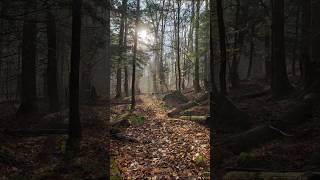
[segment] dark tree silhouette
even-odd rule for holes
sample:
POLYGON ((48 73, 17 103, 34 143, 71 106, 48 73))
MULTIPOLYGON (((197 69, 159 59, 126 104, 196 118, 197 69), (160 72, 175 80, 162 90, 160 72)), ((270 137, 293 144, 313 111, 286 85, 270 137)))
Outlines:
POLYGON ((33 112, 37 110, 36 99, 36 68, 35 64, 36 60, 36 39, 37 33, 36 18, 36 14, 30 13, 32 11, 36 8, 36 4, 31 2, 26 2, 25 6, 26 8, 25 14, 27 14, 24 19, 23 25, 22 50, 22 61, 21 84, 21 104, 19 108, 18 113, 28 113, 33 112))
POLYGON ((58 91, 57 86, 57 54, 56 56, 57 49, 56 40, 57 42, 56 35, 56 27, 55 18, 51 11, 51 9, 48 9, 47 14, 47 34, 48 54, 48 59, 47 74, 48 92, 50 107, 50 112, 54 112, 59 110, 58 91))
POLYGON ((223 9, 222 0, 217 0, 217 11, 218 23, 219 33, 220 51, 220 57, 221 61, 220 68, 220 75, 219 73, 220 85, 221 93, 223 94, 227 94, 226 74, 227 61, 226 44, 226 36, 224 20, 223 13, 223 9))
POLYGON ((288 94, 292 88, 292 87, 289 82, 287 74, 285 56, 285 49, 284 45, 285 41, 284 36, 284 0, 272 0, 272 47, 271 51, 272 53, 271 62, 272 66, 271 83, 272 95, 277 98, 288 94))
POLYGON ((81 138, 81 127, 79 111, 79 76, 80 54, 81 30, 81 14, 82 0, 73 0, 72 13, 72 37, 71 58, 71 62, 69 92, 69 130, 68 134, 69 136, 67 142, 67 149, 66 147, 67 152, 76 153, 79 151, 79 147, 81 138))
MULTIPOLYGON (((111 0, 106 0, 104 6, 105 6, 104 11, 105 9, 105 24, 104 24, 106 31, 106 35, 105 39, 106 45, 106 64, 105 62, 106 68, 106 101, 107 99, 106 108, 106 118, 107 124, 109 124, 111 115, 111 104, 110 100, 111 100, 110 90, 111 70, 112 63, 111 58, 111 54, 110 43, 111 45, 110 38, 110 16, 111 0)), ((110 165, 110 157, 109 152, 107 152, 106 159, 106 164, 109 165, 110 165)), ((110 177, 110 168, 107 167, 106 169, 107 173, 107 177, 110 177)), ((107 130, 107 134, 110 138, 110 128, 108 125, 107 130)), ((110 147, 107 147, 107 150, 110 151, 110 147)), ((110 146, 110 143, 107 143, 108 146, 110 146)))

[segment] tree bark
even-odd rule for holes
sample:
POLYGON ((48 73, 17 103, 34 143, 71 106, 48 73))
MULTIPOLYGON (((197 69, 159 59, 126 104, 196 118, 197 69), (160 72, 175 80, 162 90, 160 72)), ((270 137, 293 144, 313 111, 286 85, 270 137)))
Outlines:
POLYGON ((294 45, 292 53, 292 75, 295 76, 296 76, 296 66, 297 48, 299 40, 299 33, 300 17, 300 7, 298 4, 297 8, 296 21, 295 34, 294 45))
MULTIPOLYGON (((125 96, 128 97, 129 95, 129 87, 128 83, 129 79, 128 69, 127 62, 125 62, 124 69, 124 88, 125 96)), ((125 27, 124 37, 123 44, 124 52, 127 53, 127 39, 129 24, 127 18, 127 16, 125 16, 125 27)), ((127 8, 125 6, 125 15, 126 15, 127 8)))
POLYGON ((217 0, 217 7, 218 25, 219 33, 220 51, 220 62, 221 60, 220 67, 219 78, 220 86, 220 90, 223 95, 226 95, 227 93, 226 74, 227 62, 226 43, 225 27, 223 13, 223 9, 222 0, 217 0))
MULTIPOLYGON (((106 106, 106 120, 107 124, 109 124, 111 115, 111 99, 110 90, 111 70, 112 64, 111 55, 111 51, 110 47, 111 45, 111 41, 110 18, 110 14, 111 4, 111 0, 106 0, 105 3, 105 9, 104 7, 105 16, 104 14, 105 20, 105 28, 106 32, 105 35, 106 48, 105 46, 106 54, 105 66, 106 70, 106 98, 107 102, 105 106, 106 106)), ((105 152, 108 154, 105 156, 106 160, 106 164, 110 165, 110 157, 109 152, 105 152)), ((110 126, 108 126, 107 129, 107 136, 111 137, 110 136, 110 126)), ((110 175, 110 168, 107 168, 107 171, 106 176, 109 177, 110 175)), ((110 148, 111 147, 106 147, 108 151, 110 149, 110 148)), ((109 145, 107 146, 110 146, 110 143, 106 143, 109 145)))
POLYGON ((285 55, 285 49, 284 42, 285 44, 284 31, 284 0, 272 0, 272 51, 271 49, 272 54, 271 63, 272 69, 271 88, 273 97, 278 98, 287 95, 292 89, 292 87, 289 81, 287 74, 285 55))
POLYGON ((267 23, 269 22, 267 22, 265 30, 264 44, 265 56, 264 58, 265 62, 265 80, 266 82, 270 82, 271 80, 271 66, 270 49, 270 33, 269 28, 270 30, 270 25, 267 23))
POLYGON ((301 54, 302 74, 305 89, 310 88, 312 79, 311 78, 312 74, 311 69, 311 53, 310 55, 311 47, 311 36, 310 38, 311 30, 311 0, 306 0, 304 1, 299 1, 301 2, 302 12, 301 37, 302 35, 301 50, 301 54))
POLYGON ((235 33, 234 37, 233 52, 233 56, 232 63, 230 71, 230 77, 231 85, 233 88, 237 88, 239 85, 238 65, 238 57, 240 54, 238 48, 238 42, 240 33, 239 30, 240 6, 240 0, 236 0, 235 23, 235 30, 239 32, 235 33))
POLYGON ((25 12, 29 15, 26 15, 24 21, 23 25, 22 56, 22 61, 21 84, 21 104, 19 108, 18 113, 28 113, 33 112, 37 110, 36 101, 36 69, 35 65, 36 61, 36 40, 37 32, 36 19, 36 15, 29 13, 34 10, 36 6, 35 3, 27 3, 25 12))
POLYGON ((80 54, 81 32, 81 12, 82 0, 73 0, 72 13, 72 34, 71 57, 70 75, 69 88, 69 121, 68 134, 69 136, 67 142, 67 147, 66 149, 67 153, 72 155, 78 153, 80 148, 81 132, 81 125, 79 111, 79 76, 80 54))
POLYGON ((196 11, 195 34, 196 38, 195 36, 195 64, 194 85, 194 90, 197 92, 201 91, 200 83, 199 66, 199 55, 200 57, 199 48, 199 27, 200 7, 200 0, 197 0, 196 11))
POLYGON ((57 82, 58 84, 57 77, 57 58, 56 51, 57 53, 57 48, 56 41, 57 43, 56 34, 56 27, 55 18, 51 11, 53 10, 49 9, 48 8, 47 15, 47 34, 48 52, 48 56, 47 77, 47 87, 49 99, 50 106, 50 110, 51 112, 55 112, 59 110, 58 87, 57 82))
POLYGON ((117 70, 116 77, 117 75, 116 90, 116 97, 119 98, 122 96, 122 67, 123 57, 122 55, 124 47, 124 36, 126 12, 127 0, 122 0, 121 13, 120 27, 119 38, 119 57, 118 61, 117 70))
MULTIPOLYGON (((319 18, 320 14, 319 10, 320 6, 320 2, 318 1, 313 1, 312 4, 312 42, 311 40, 312 46, 312 68, 311 73, 312 71, 312 79, 311 77, 312 85, 310 86, 314 86, 316 84, 320 85, 319 81, 320 71, 320 53, 319 49, 320 45, 319 46, 320 38, 320 34, 319 36, 320 29, 320 25, 319 18)), ((317 90, 320 90, 320 86, 319 89, 317 90)))
MULTIPOLYGON (((160 49, 159 66, 159 70, 160 88, 161 92, 164 92, 164 90, 166 86, 165 76, 164 67, 163 55, 164 51, 164 42, 165 34, 166 24, 167 16, 164 12, 165 4, 165 0, 163 0, 162 3, 162 8, 161 28, 161 34, 160 49)), ((168 90, 167 88, 166 90, 168 90)), ((170 1, 169 2, 170 4, 170 1)))
POLYGON ((217 142, 215 141, 217 138, 217 122, 215 117, 214 119, 216 112, 216 108, 214 108, 214 96, 217 91, 216 84, 215 86, 214 65, 214 38, 213 40, 214 35, 213 33, 214 27, 213 23, 214 19, 214 2, 215 1, 211 0, 209 2, 209 9, 210 7, 209 16, 209 37, 210 43, 209 41, 210 51, 210 57, 209 55, 210 61, 210 112, 209 122, 210 132, 210 167, 212 167, 212 169, 210 172, 210 178, 213 179, 218 179, 217 173, 217 169, 218 165, 216 159, 217 161, 217 150, 216 152, 217 146, 217 142))
POLYGON ((178 90, 181 91, 181 75, 180 58, 180 16, 181 4, 181 0, 177 0, 178 7, 177 12, 177 30, 176 35, 177 47, 176 52, 177 50, 177 65, 178 81, 178 90))
POLYGON ((135 27, 134 45, 133 53, 132 70, 132 86, 131 84, 132 90, 131 88, 132 92, 131 107, 131 111, 134 111, 135 109, 135 89, 136 71, 136 61, 138 42, 138 26, 140 15, 140 0, 137 0, 136 14, 135 27))
POLYGON ((255 25, 252 25, 251 30, 250 45, 250 53, 249 62, 247 74, 247 79, 249 79, 251 75, 253 61, 254 51, 254 45, 255 47, 254 43, 255 29, 255 25))

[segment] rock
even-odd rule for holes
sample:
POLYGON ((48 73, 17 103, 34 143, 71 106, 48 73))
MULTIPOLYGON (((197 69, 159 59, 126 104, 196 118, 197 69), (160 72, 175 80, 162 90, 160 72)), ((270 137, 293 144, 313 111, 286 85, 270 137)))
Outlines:
POLYGON ((163 101, 165 102, 167 106, 174 107, 178 107, 182 104, 184 104, 188 102, 189 101, 187 97, 183 95, 180 91, 173 91, 172 93, 168 94, 163 97, 163 101))

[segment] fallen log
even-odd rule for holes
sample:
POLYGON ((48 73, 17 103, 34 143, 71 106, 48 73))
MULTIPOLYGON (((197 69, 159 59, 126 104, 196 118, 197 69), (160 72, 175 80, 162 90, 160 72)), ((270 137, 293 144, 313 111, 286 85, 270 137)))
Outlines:
POLYGON ((194 122, 202 121, 206 121, 208 117, 206 116, 180 116, 179 119, 185 120, 196 121, 194 122))
MULTIPOLYGON (((214 98, 215 104, 214 103, 215 113, 216 111, 214 119, 215 117, 219 125, 219 129, 223 131, 225 131, 238 132, 243 131, 249 128, 249 120, 250 118, 248 114, 242 111, 234 105, 230 99, 224 96, 219 93, 216 93, 214 98)), ((168 117, 173 118, 179 116, 181 112, 194 106, 198 105, 209 98, 209 94, 206 93, 194 101, 185 104, 180 107, 176 108, 170 112, 168 113, 168 117)), ((207 123, 213 122, 209 120, 209 122, 207 123)))
POLYGON ((255 172, 237 171, 227 172, 223 177, 223 180, 244 180, 242 179, 251 180, 255 180, 259 179, 264 180, 272 180, 276 179, 287 180, 299 179, 300 180, 312 180, 319 179, 320 177, 320 172, 255 172))
POLYGON ((183 104, 179 107, 175 108, 175 109, 168 113, 168 117, 174 117, 179 116, 181 112, 185 110, 193 107, 197 105, 201 105, 199 104, 204 101, 209 99, 209 95, 210 94, 206 93, 205 94, 199 97, 199 98, 187 103, 183 104))
POLYGON ((118 140, 131 142, 135 143, 139 143, 139 140, 135 138, 129 136, 123 133, 119 132, 120 133, 111 133, 111 136, 114 138, 118 140))

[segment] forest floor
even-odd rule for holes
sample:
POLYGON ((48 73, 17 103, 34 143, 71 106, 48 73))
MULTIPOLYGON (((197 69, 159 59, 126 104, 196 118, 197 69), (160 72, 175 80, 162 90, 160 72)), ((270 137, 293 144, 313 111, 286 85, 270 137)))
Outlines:
POLYGON ((103 180, 107 179, 106 174, 106 166, 105 162, 108 145, 108 138, 104 126, 100 123, 103 123, 105 114, 105 107, 101 106, 81 106, 81 112, 82 116, 81 120, 83 124, 81 145, 79 154, 71 160, 66 160, 65 151, 67 136, 63 134, 59 135, 32 136, 26 135, 9 135, 5 129, 30 129, 49 128, 53 129, 62 127, 55 127, 67 117, 67 110, 60 112, 47 115, 42 113, 32 115, 18 118, 15 115, 18 106, 11 103, 2 103, 0 106, 1 111, 0 116, 0 179, 3 180, 61 180, 82 179, 103 180))
MULTIPOLYGON (((138 116, 142 116, 144 120, 139 124, 133 125, 126 128, 125 133, 131 137, 138 139, 139 143, 133 143, 114 140, 111 140, 111 153, 119 167, 121 177, 125 179, 174 179, 178 178, 187 179, 206 179, 209 175, 209 153, 210 149, 209 144, 209 129, 194 122, 178 119, 167 118, 168 110, 163 101, 155 96, 147 95, 143 95, 139 97, 142 101, 137 106, 135 113, 138 116)), ((118 107, 117 111, 123 111, 126 107, 118 107)))
MULTIPOLYGON (((238 155, 233 156, 224 162, 223 167, 228 169, 258 169, 266 171, 310 171, 315 170, 319 171, 320 163, 320 155, 319 151, 320 147, 320 115, 320 107, 315 107, 311 118, 304 121, 298 126, 278 130, 286 134, 279 138, 274 139, 265 143, 262 145, 247 152, 243 152, 238 155)), ((296 96, 291 95, 281 100, 276 100, 272 99, 270 92, 265 93, 253 98, 241 98, 247 95, 265 91, 269 89, 264 81, 242 81, 241 87, 230 92, 230 97, 238 108, 250 115, 251 119, 250 124, 252 128, 272 122, 276 122, 281 117, 291 110, 290 107, 295 101, 296 96)), ((295 84, 299 83, 298 78, 291 77, 291 82, 295 84)))
MULTIPOLYGON (((170 118, 166 115, 174 108, 163 101, 161 96, 147 95, 139 95, 137 99, 137 105, 136 110, 133 114, 129 113, 129 98, 114 99, 111 111, 111 120, 127 118, 131 123, 119 128, 122 134, 138 141, 131 142, 114 138, 109 139, 106 134, 105 128, 106 106, 103 100, 94 105, 81 105, 81 119, 83 130, 83 138, 81 144, 81 150, 78 156, 71 162, 65 162, 64 157, 66 135, 34 136, 12 136, 7 134, 5 129, 42 128, 57 128, 55 122, 63 122, 67 115, 67 110, 54 114, 37 113, 28 117, 16 118, 17 104, 8 102, 0 103, 0 179, 6 180, 17 179, 45 180, 66 179, 106 179, 106 168, 105 159, 110 141, 111 164, 111 172, 114 179, 208 179, 210 169, 209 164, 209 128, 196 122, 174 118, 170 118)), ((246 170, 255 169, 267 171, 319 171, 320 163, 320 107, 314 109, 313 116, 295 128, 280 129, 291 136, 285 136, 270 141, 249 151, 234 155, 224 161, 221 167, 228 171, 236 169, 246 170)), ((264 82, 250 81, 242 81, 239 89, 231 90, 229 94, 230 98, 237 107, 251 116, 250 129, 277 119, 289 110, 289 106, 293 101, 294 97, 276 101, 271 99, 269 92, 253 98, 247 98, 246 95, 262 92, 268 89, 264 82)), ((206 116, 209 112, 208 99, 184 111, 180 115, 188 115, 206 116)), ((194 99, 204 94, 186 90, 182 94, 190 100, 194 99)))

